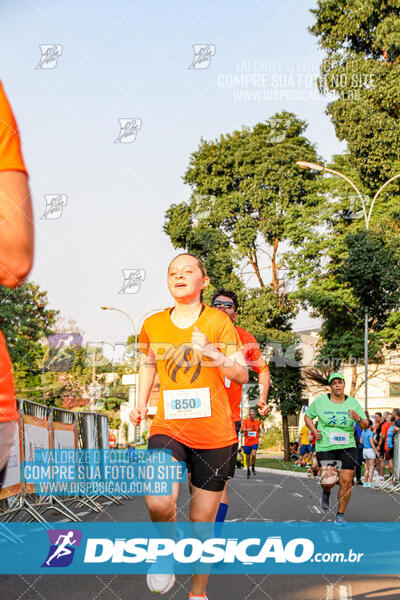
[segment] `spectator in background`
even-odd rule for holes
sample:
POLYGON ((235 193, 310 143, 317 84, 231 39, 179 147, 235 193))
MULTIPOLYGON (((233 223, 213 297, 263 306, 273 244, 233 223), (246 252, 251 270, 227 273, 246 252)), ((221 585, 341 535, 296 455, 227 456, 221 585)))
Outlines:
POLYGON ((355 476, 357 485, 363 485, 361 478, 362 467, 363 459, 363 444, 361 439, 362 435, 362 430, 356 422, 354 422, 354 436, 355 436, 357 452, 356 459, 355 476))
POLYGON ((372 482, 374 473, 376 456, 376 448, 374 440, 374 433, 372 430, 372 422, 373 421, 369 420, 369 426, 367 430, 361 432, 361 439, 363 458, 365 462, 365 466, 364 487, 374 487, 374 484, 372 482))
MULTIPOLYGON (((19 134, 14 116, 0 81, 0 285, 14 288, 21 284, 29 273, 31 269, 33 258, 33 220, 27 173, 22 156, 19 134)), ((11 361, 8 352, 4 338, 0 330, 0 489, 3 480, 10 447, 13 441, 15 425, 18 418, 11 361)))
POLYGON ((386 455, 386 439, 388 430, 391 425, 390 418, 391 420, 391 414, 388 412, 383 412, 383 422, 381 428, 379 443, 377 448, 382 458, 383 465, 382 472, 382 476, 384 477, 385 460, 387 460, 386 455))
POLYGON ((309 436, 310 431, 304 423, 300 431, 299 435, 300 447, 300 456, 296 464, 299 466, 304 466, 309 462, 311 466, 312 447, 309 436))
POLYGON ((374 419, 375 423, 373 429, 375 435, 374 440, 377 451, 376 462, 376 466, 378 474, 379 479, 382 480, 384 479, 384 466, 385 468, 384 459, 384 448, 380 449, 380 443, 381 429, 384 422, 381 412, 375 412, 374 419))
POLYGON ((393 409, 392 413, 392 417, 394 417, 394 433, 398 433, 396 432, 400 431, 400 409, 393 409))
POLYGON ((385 459, 388 460, 388 464, 389 468, 390 476, 392 476, 393 470, 393 453, 394 455, 393 441, 395 417, 391 416, 389 424, 389 428, 387 430, 385 441, 385 459))

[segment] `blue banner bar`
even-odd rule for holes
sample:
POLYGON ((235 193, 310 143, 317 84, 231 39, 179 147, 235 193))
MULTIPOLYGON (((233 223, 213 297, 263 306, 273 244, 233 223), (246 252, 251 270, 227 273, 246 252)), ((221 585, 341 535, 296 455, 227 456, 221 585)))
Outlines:
POLYGON ((227 523, 215 537, 214 524, 204 523, 155 524, 151 523, 106 523, 92 522, 67 525, 63 523, 13 523, 0 525, 0 574, 143 574, 150 572, 185 574, 201 573, 236 574, 400 574, 400 523, 353 523, 343 526, 333 523, 267 523, 261 522, 227 523))

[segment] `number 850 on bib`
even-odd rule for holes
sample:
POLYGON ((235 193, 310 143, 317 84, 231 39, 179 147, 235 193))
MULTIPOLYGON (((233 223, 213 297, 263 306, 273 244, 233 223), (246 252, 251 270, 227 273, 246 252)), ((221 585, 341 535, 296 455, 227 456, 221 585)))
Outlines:
POLYGON ((211 412, 210 393, 209 388, 199 388, 195 389, 175 390, 163 390, 164 410, 165 419, 181 419, 207 417, 211 416, 211 412))

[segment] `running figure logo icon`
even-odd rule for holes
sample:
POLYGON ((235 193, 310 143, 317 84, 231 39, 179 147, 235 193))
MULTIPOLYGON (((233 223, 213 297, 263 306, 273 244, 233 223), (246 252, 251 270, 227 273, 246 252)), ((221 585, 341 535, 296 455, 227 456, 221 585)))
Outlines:
POLYGON ((63 46, 59 44, 43 44, 39 45, 41 52, 41 58, 38 65, 37 64, 36 69, 52 69, 57 66, 58 60, 62 53, 63 46))
POLYGON ((122 269, 124 280, 122 286, 119 292, 121 294, 129 294, 136 293, 140 290, 141 284, 145 278, 145 269, 122 269))
POLYGON ((46 203, 46 207, 43 214, 40 218, 42 219, 51 220, 59 219, 61 217, 63 210, 67 203, 67 196, 64 194, 47 194, 44 196, 46 203))
POLYGON ((43 567, 66 567, 71 564, 74 556, 75 548, 80 546, 82 538, 82 534, 80 530, 72 529, 54 529, 47 531, 50 541, 50 548, 46 559, 42 566, 43 567))
POLYGON ((206 69, 210 66, 211 58, 215 55, 216 47, 214 44, 193 44, 194 57, 192 63, 189 67, 189 69, 206 69))
POLYGON ((137 132, 141 129, 142 125, 142 120, 138 118, 119 118, 120 131, 115 143, 132 143, 136 140, 137 132))

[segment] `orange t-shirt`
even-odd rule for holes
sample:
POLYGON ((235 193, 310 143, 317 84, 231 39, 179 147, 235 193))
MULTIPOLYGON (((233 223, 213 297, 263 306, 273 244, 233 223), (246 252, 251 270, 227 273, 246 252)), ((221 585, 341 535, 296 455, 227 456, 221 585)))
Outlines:
MULTIPOLYGON (((16 170, 27 172, 23 161, 18 130, 12 111, 0 81, 0 171, 16 170)), ((11 362, 3 335, 0 333, 0 422, 12 421, 18 419, 11 362)))
MULTIPOLYGON (((243 345, 242 349, 247 365, 258 373, 268 371, 268 367, 263 357, 256 338, 246 330, 240 327, 236 327, 238 334, 243 345)), ((225 384, 226 386, 232 413, 232 418, 234 422, 240 421, 241 417, 240 412, 240 408, 242 392, 242 386, 235 382, 229 380, 225 378, 225 384)))
POLYGON ((239 350, 241 346, 240 339, 229 317, 217 309, 205 305, 196 322, 190 327, 182 329, 176 326, 171 319, 171 308, 146 318, 139 336, 140 350, 146 354, 151 353, 157 359, 157 368, 160 380, 160 395, 156 414, 150 429, 150 436, 158 434, 167 435, 192 448, 199 449, 212 449, 225 447, 238 442, 231 416, 230 406, 222 372, 217 366, 207 366, 212 363, 191 346, 191 337, 195 326, 207 336, 208 340, 226 356, 230 356, 239 350), (193 418, 165 419, 164 398, 164 391, 194 389, 209 389, 211 409, 211 416, 204 416, 193 418))
POLYGON ((244 442, 244 446, 251 446, 259 443, 259 438, 261 426, 260 420, 256 419, 252 421, 250 418, 246 418, 242 424, 242 430, 246 430, 244 442), (254 434, 249 436, 249 433, 254 434))

